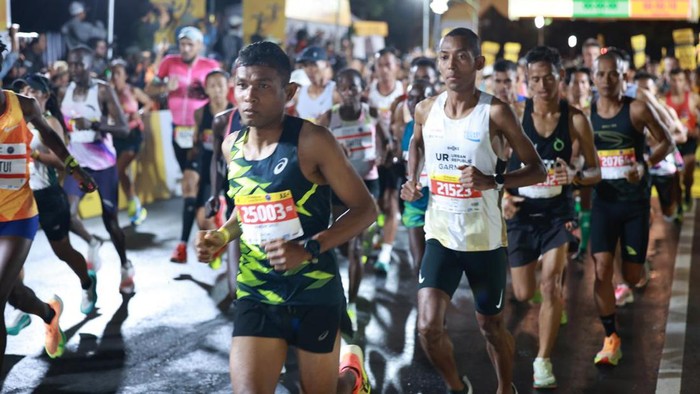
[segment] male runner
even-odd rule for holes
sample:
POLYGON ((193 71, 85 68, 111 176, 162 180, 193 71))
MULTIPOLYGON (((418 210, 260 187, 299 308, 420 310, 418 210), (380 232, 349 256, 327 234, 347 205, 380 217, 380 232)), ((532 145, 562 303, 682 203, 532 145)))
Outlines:
POLYGON ((595 135, 595 143, 601 167, 602 181, 597 184, 594 191, 591 224, 591 247, 596 269, 594 292, 598 312, 605 330, 604 348, 594 358, 596 364, 617 365, 622 355, 620 348, 620 339, 616 332, 614 287, 612 282, 614 253, 619 239, 621 246, 623 280, 631 284, 637 284, 642 278, 649 234, 650 191, 648 169, 661 161, 673 149, 673 142, 667 130, 645 102, 623 96, 623 79, 624 66, 622 58, 613 50, 597 58, 594 67, 594 82, 601 97, 591 107, 591 119, 595 135), (647 161, 644 160, 645 143, 644 128, 649 130, 650 135, 659 143, 651 153, 647 161))
POLYGON ((510 105, 516 112, 519 118, 522 118, 524 108, 523 104, 524 100, 520 100, 516 88, 517 72, 517 68, 516 64, 510 61, 501 59, 495 62, 493 67, 492 82, 492 89, 494 96, 505 103, 510 105))
POLYGON ((398 187, 399 178, 403 175, 404 170, 394 163, 396 145, 396 141, 391 129, 391 106, 396 98, 404 94, 403 84, 398 80, 399 62, 394 52, 389 49, 382 49, 375 56, 375 70, 376 80, 370 85, 368 99, 373 115, 378 116, 377 131, 380 142, 377 158, 377 162, 379 166, 380 196, 379 205, 384 216, 383 235, 381 250, 375 264, 375 270, 386 272, 389 266, 393 249, 393 245, 398 227, 399 202, 398 187))
POLYGON ((199 177, 198 162, 191 151, 194 146, 194 136, 196 125, 194 117, 195 110, 203 106, 206 102, 206 96, 204 90, 204 80, 208 72, 219 68, 218 62, 198 55, 203 48, 203 35, 196 27, 188 26, 181 30, 178 36, 179 54, 165 56, 159 67, 155 83, 167 83, 168 93, 168 107, 173 117, 173 147, 177 161, 182 172, 182 191, 184 203, 180 241, 173 252, 170 261, 177 263, 187 263, 187 245, 196 214, 197 197, 199 177))
POLYGON ((590 69, 583 67, 573 69, 568 84, 568 97, 567 99, 571 105, 581 111, 588 116, 590 115, 591 95, 592 95, 590 75, 590 69))
POLYGON ((349 346, 343 353, 339 370, 341 316, 345 314, 342 284, 332 249, 345 242, 368 226, 376 216, 376 206, 363 183, 328 130, 298 118, 284 115, 285 104, 295 93, 296 85, 289 83, 291 69, 288 57, 281 48, 271 42, 258 42, 244 48, 237 59, 235 97, 239 107, 243 129, 228 136, 222 146, 228 165, 229 194, 235 201, 236 213, 218 230, 199 233, 197 243, 199 261, 209 261, 214 253, 240 236, 242 253, 238 278, 238 299, 235 310, 233 339, 229 358, 233 392, 274 392, 289 346, 297 346, 302 391, 306 393, 367 393, 369 388, 359 347, 349 346), (349 209, 329 227, 331 190, 349 209))
POLYGON ((430 196, 425 220, 426 248, 419 276, 418 307, 418 326, 421 344, 452 393, 471 393, 471 386, 466 376, 460 378, 452 350, 452 345, 444 325, 446 310, 464 272, 469 281, 475 303, 477 321, 486 340, 488 352, 497 375, 499 394, 515 392, 512 380, 514 341, 504 325, 502 313, 505 289, 507 264, 506 245, 506 229, 500 206, 501 192, 504 187, 515 188, 545 181, 545 168, 510 106, 475 88, 476 73, 484 67, 485 60, 480 51, 480 40, 476 34, 465 28, 456 28, 448 33, 440 43, 438 67, 448 90, 438 96, 424 100, 416 107, 414 133, 409 150, 409 176, 402 188, 402 198, 412 202, 423 196, 418 178, 424 159, 430 183, 430 196), (523 161, 523 168, 504 175, 496 166, 506 158, 506 142, 523 161))
MULTIPOLYGON (((553 388, 557 386, 550 359, 560 324, 560 320, 563 309, 562 278, 567 259, 568 246, 573 237, 570 232, 575 217, 571 184, 592 185, 600 180, 600 170, 594 146, 590 122, 585 114, 559 98, 559 85, 563 72, 560 55, 552 47, 538 46, 529 51, 526 56, 528 68, 528 84, 533 98, 526 101, 522 123, 525 133, 534 144, 548 171, 547 181, 535 185, 510 189, 503 200, 503 211, 507 221, 508 253, 514 294, 519 301, 526 301, 533 297, 536 287, 536 271, 538 259, 542 255, 542 272, 539 285, 542 296, 539 318, 539 349, 533 365, 533 388, 553 388), (579 155, 583 156, 585 163, 584 171, 577 171, 573 164, 579 155)), ((520 169, 523 163, 515 152, 509 159, 508 172, 520 169)))
POLYGON ((684 188, 683 201, 683 207, 684 211, 688 211, 692 206, 692 187, 694 182, 694 178, 698 133, 698 117, 700 114, 700 98, 697 94, 690 91, 690 87, 683 69, 676 68, 669 71, 670 84, 668 93, 666 95, 666 105, 674 109, 687 129, 687 142, 677 145, 683 157, 684 166, 683 171, 683 184, 684 188))
MULTIPOLYGON (((119 183, 116 164, 116 153, 113 144, 113 135, 125 138, 129 132, 127 121, 114 90, 109 84, 91 77, 92 53, 88 47, 77 47, 69 52, 67 59, 72 82, 65 88, 59 90, 58 97, 70 138, 69 150, 95 180, 98 185, 102 211, 102 219, 121 261, 121 274, 120 291, 127 294, 134 293, 133 275, 135 270, 126 256, 125 235, 118 222, 118 191, 119 183)), ((66 178, 63 185, 71 207, 71 229, 91 245, 87 260, 90 269, 97 271, 101 268, 95 246, 101 244, 95 237, 88 233, 79 217, 78 206, 85 193, 72 178, 66 178)))
POLYGON ((301 64, 312 84, 308 86, 302 86, 299 90, 298 98, 295 104, 295 108, 297 115, 303 119, 316 123, 319 117, 327 112, 333 105, 334 100, 335 82, 327 80, 326 75, 327 70, 331 67, 328 61, 326 52, 323 48, 315 46, 311 46, 304 49, 296 61, 301 64))

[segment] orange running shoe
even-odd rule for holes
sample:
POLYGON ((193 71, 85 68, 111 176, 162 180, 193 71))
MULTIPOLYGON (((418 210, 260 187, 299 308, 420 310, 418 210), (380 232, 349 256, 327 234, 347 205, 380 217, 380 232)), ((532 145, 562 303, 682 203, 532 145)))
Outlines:
POLYGON ((65 346, 66 338, 64 333, 59 326, 59 321, 63 308, 62 300, 56 294, 47 302, 56 314, 49 324, 45 324, 46 331, 45 348, 46 352, 51 359, 59 357, 63 354, 65 346))
POLYGON ((187 246, 185 242, 180 242, 177 246, 172 255, 170 259, 171 262, 185 264, 183 263, 187 263, 187 246))
POLYGON ((619 337, 615 332, 612 335, 605 338, 603 349, 596 354, 594 361, 596 365, 605 364, 615 366, 617 365, 622 356, 621 347, 621 341, 619 337))
POLYGON ((341 350, 339 371, 341 374, 348 369, 352 370, 356 373, 357 377, 356 383, 353 389, 353 394, 369 394, 371 391, 369 381, 364 368, 363 353, 361 348, 356 345, 345 345, 341 350))

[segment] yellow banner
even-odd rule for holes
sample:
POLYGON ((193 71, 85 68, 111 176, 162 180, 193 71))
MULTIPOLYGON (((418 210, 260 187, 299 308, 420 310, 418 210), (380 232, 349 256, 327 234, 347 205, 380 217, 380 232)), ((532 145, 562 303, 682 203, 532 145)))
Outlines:
POLYGON ((173 10, 173 15, 176 20, 184 20, 184 22, 189 23, 188 18, 195 19, 203 19, 206 15, 206 0, 150 0, 151 4, 157 7, 165 7, 173 10))
POLYGON ((678 29, 673 31, 673 38, 674 44, 679 45, 695 45, 694 38, 694 32, 692 28, 687 28, 685 29, 678 29))
POLYGON ((634 55, 633 59, 634 63, 636 69, 640 69, 645 65, 646 61, 646 56, 645 52, 646 46, 646 39, 645 35, 637 35, 631 37, 631 44, 634 51, 634 55))
POLYGON ((353 27, 356 36, 375 36, 388 37, 388 25, 386 22, 378 21, 356 21, 353 23, 353 27))
MULTIPOLYGON (((288 18, 312 22, 349 27, 352 23, 349 0, 287 0, 285 10, 285 16, 288 18)), ((255 0, 263 3, 270 0, 255 0)), ((244 10, 246 1, 244 0, 244 10)))
POLYGON ((522 47, 520 43, 510 42, 506 42, 504 45, 504 59, 517 63, 519 59, 520 52, 522 47))
POLYGON ((500 44, 495 42, 487 41, 483 41, 481 45, 481 49, 482 53, 486 60, 485 65, 487 66, 495 64, 496 56, 500 49, 500 44))
POLYGON ((10 2, 7 0, 0 0, 0 31, 4 31, 8 30, 11 22, 10 18, 11 14, 10 7, 10 2))
POLYGON ((681 68, 685 70, 695 70, 697 64, 696 49, 694 45, 684 45, 682 46, 676 46, 675 51, 675 57, 678 58, 681 68))
POLYGON ((285 0, 243 0, 243 27, 244 41, 246 44, 257 41, 267 40, 279 43, 283 43, 285 38, 286 16, 285 18, 285 0))

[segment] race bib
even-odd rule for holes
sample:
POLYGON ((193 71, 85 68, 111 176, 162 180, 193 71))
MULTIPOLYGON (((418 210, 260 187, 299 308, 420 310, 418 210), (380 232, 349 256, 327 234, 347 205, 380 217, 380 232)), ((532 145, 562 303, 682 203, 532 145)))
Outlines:
POLYGON ((352 162, 363 161, 374 161, 376 158, 376 151, 374 134, 368 125, 356 125, 354 126, 339 127, 333 129, 333 133, 338 141, 346 146, 350 152, 349 160, 352 162))
POLYGON ((194 130, 195 130, 193 126, 176 126, 174 130, 174 139, 177 144, 180 148, 187 149, 193 148, 194 142, 194 130))
POLYGON ((612 180, 615 179, 626 179, 626 173, 631 170, 636 163, 635 153, 634 148, 625 148, 627 149, 603 150, 599 150, 598 155, 601 171, 602 179, 612 180))
POLYGON ((439 210, 456 213, 470 213, 482 211, 482 195, 481 191, 463 187, 459 181, 459 176, 455 176, 440 174, 431 174, 429 188, 434 203, 439 210))
POLYGON ((97 132, 90 130, 74 130, 69 134, 71 142, 78 143, 90 143, 95 142, 97 136, 97 132))
POLYGON ((26 184, 28 176, 27 171, 26 144, 0 144, 0 189, 7 190, 18 190, 26 184))
POLYGON ((554 169, 548 169, 546 180, 544 182, 529 186, 517 188, 519 195, 527 198, 538 199, 552 198, 561 194, 562 190, 562 186, 557 182, 554 169))
POLYGON ((279 239, 289 240, 297 238, 304 234, 300 221, 297 214, 295 204, 290 191, 283 192, 242 196, 236 195, 235 202, 239 222, 242 228, 242 236, 246 242, 258 245, 271 241, 279 239))
POLYGON ((213 132, 211 128, 203 130, 201 137, 202 145, 204 149, 209 150, 213 150, 213 141, 214 143, 213 132))

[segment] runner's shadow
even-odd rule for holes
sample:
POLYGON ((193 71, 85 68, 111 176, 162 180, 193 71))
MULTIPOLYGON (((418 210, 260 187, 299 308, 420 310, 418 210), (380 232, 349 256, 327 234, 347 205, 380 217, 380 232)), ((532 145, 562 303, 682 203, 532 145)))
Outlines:
POLYGON ((174 278, 174 280, 179 281, 190 281, 194 283, 209 293, 213 290, 213 286, 207 283, 198 280, 193 277, 189 274, 180 274, 179 276, 174 278))
POLYGON ((4 382, 9 373, 15 365, 19 363, 25 356, 21 355, 17 355, 5 354, 3 358, 3 367, 1 372, 0 370, 0 390, 1 392, 4 385, 4 382))
MULTIPOLYGON (((121 328, 128 315, 128 304, 133 296, 122 294, 123 302, 105 327, 99 343, 96 336, 89 334, 80 334, 80 341, 77 351, 73 353, 67 352, 60 359, 50 360, 50 366, 41 383, 35 388, 34 393, 45 393, 85 391, 107 393, 115 393, 121 388, 124 372, 126 356, 121 328), (89 388, 83 387, 81 391, 75 384, 80 380, 75 377, 82 376, 90 376, 89 388)), ((98 315, 90 316, 68 331, 72 336, 89 320, 98 315)))
POLYGON ((125 236, 127 248, 129 250, 144 250, 163 245, 164 241, 162 240, 156 243, 156 235, 152 233, 142 232, 138 232, 137 228, 131 225, 129 225, 122 228, 125 236))

